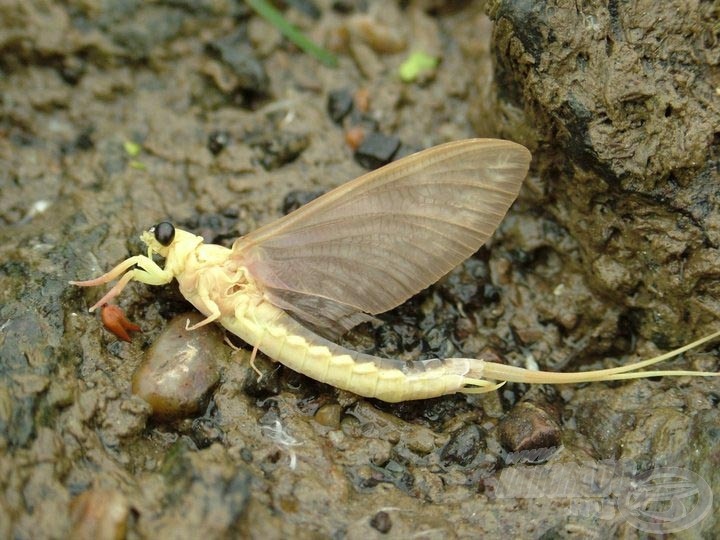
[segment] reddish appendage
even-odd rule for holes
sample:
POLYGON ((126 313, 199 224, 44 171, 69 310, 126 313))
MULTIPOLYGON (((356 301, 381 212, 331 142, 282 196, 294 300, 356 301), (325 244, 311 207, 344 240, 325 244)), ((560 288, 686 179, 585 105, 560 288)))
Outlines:
POLYGON ((128 320, 124 312, 119 306, 107 304, 102 306, 101 313, 101 319, 105 328, 123 341, 130 342, 131 338, 128 331, 141 331, 141 328, 128 320))

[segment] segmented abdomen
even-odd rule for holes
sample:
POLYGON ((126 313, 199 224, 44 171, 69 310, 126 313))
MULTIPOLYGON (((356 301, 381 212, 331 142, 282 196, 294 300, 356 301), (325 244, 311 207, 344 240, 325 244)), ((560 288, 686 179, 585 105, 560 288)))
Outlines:
POLYGON ((221 321, 224 326, 250 344, 258 344, 258 348, 269 357, 282 363, 293 370, 317 380, 366 397, 372 397, 391 402, 428 398, 457 392, 464 386, 464 376, 470 367, 465 359, 433 360, 409 362, 394 359, 386 359, 349 350, 310 331, 281 310, 263 301, 246 316, 234 317, 224 317, 221 321))

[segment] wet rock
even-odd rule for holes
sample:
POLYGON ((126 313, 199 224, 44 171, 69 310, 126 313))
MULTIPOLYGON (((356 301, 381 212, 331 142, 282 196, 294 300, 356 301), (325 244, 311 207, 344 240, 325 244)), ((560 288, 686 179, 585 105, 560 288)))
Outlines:
POLYGON ((327 110, 330 117, 334 122, 340 124, 343 119, 352 111, 354 101, 352 93, 347 89, 338 89, 329 93, 327 103, 327 110))
POLYGON ((392 526, 392 521, 389 514, 384 511, 377 512, 371 519, 370 522, 371 527, 372 527, 382 534, 387 534, 391 530, 392 526))
POLYGON ((106 19, 107 29, 112 35, 116 44, 121 46, 130 57, 136 60, 141 60, 150 57, 156 48, 174 38, 181 32, 185 17, 180 11, 169 7, 159 7, 143 9, 129 9, 123 1, 110 4, 112 8, 106 19))
MULTIPOLYGON (((517 123, 535 127, 539 136, 529 133, 526 127, 512 126, 515 140, 524 140, 531 145, 551 134, 558 134, 554 148, 533 150, 538 173, 547 178, 545 207, 578 243, 580 251, 591 255, 583 266, 590 286, 623 308, 640 312, 637 331, 642 337, 655 340, 663 335, 669 346, 679 346, 698 333, 707 320, 698 310, 688 310, 689 303, 703 302, 707 292, 702 284, 715 280, 719 259, 716 247, 720 239, 720 217, 708 209, 720 206, 720 193, 716 188, 717 127, 720 123, 720 108, 708 105, 713 98, 717 102, 716 60, 696 53, 695 43, 704 42, 718 13, 709 3, 688 4, 679 0, 671 0, 647 9, 637 3, 597 5, 581 12, 569 10, 542 10, 521 2, 501 1, 492 12, 499 65, 498 81, 504 96, 514 101, 493 110, 510 110, 520 105, 528 116, 517 123), (603 40, 598 36, 622 36, 643 32, 643 40, 603 40), (649 52, 646 43, 663 43, 662 52, 649 52)), ((479 104, 477 117, 479 123, 487 122, 487 111, 479 104)))
POLYGON ((164 536, 162 532, 174 531, 172 535, 190 539, 227 536, 246 536, 239 532, 250 496, 251 474, 243 467, 232 461, 225 450, 217 444, 200 451, 193 450, 187 443, 179 441, 168 453, 167 461, 162 465, 167 487, 168 504, 162 515, 156 517, 146 516, 147 523, 141 523, 142 536, 155 538, 164 536))
POLYGON ((118 491, 101 489, 92 489, 82 493, 73 499, 70 504, 70 518, 72 523, 69 537, 75 540, 120 540, 125 538, 129 511, 129 504, 125 496, 118 491))
POLYGON ((442 450, 440 456, 441 462, 446 466, 454 464, 462 466, 466 466, 473 462, 480 451, 485 447, 486 431, 474 424, 470 424, 454 432, 446 445, 442 450))
POLYGON ((185 329, 187 319, 192 324, 199 322, 203 317, 198 313, 178 316, 169 323, 165 330, 146 353, 143 361, 134 374, 132 381, 132 392, 151 405, 154 417, 158 419, 170 419, 189 416, 200 411, 210 391, 220 379, 216 360, 227 354, 227 347, 223 341, 222 333, 213 325, 207 325, 191 332, 185 329))
POLYGON ((499 439, 502 445, 511 452, 555 447, 560 444, 561 431, 554 419, 544 410, 530 403, 524 402, 514 407, 498 425, 499 439))
POLYGON ((355 160, 362 166, 367 169, 375 169, 384 165, 390 162, 400 146, 400 141, 397 137, 384 135, 378 132, 371 132, 366 135, 361 144, 356 151, 354 155, 355 160))
POLYGON ((152 412, 150 404, 137 396, 130 396, 124 395, 108 402, 98 413, 98 417, 101 423, 101 435, 105 444, 113 446, 120 444, 120 439, 129 439, 141 433, 146 427, 148 418, 152 412))

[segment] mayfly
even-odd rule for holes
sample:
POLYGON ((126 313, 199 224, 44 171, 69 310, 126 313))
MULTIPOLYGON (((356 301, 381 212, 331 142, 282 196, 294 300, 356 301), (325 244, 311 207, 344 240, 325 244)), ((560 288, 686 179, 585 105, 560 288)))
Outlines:
POLYGON ((130 257, 99 278, 70 283, 88 288, 120 279, 90 310, 104 305, 119 294, 131 280, 158 286, 177 279, 180 291, 207 318, 189 328, 194 329, 215 321, 254 347, 252 359, 257 350, 307 376, 360 395, 393 402, 433 397, 457 392, 482 393, 495 390, 507 381, 558 384, 672 375, 715 376, 719 373, 688 371, 638 371, 717 337, 719 332, 664 355, 622 367, 575 373, 533 371, 474 358, 446 358, 411 362, 382 358, 345 349, 330 340, 356 325, 398 305, 436 281, 480 248, 494 232, 517 196, 532 159, 526 147, 505 140, 473 139, 448 143, 422 151, 364 175, 329 192, 288 215, 236 240, 231 248, 204 243, 203 238, 163 222, 140 235, 149 253, 130 257), (153 253, 165 258, 164 269, 152 260, 153 253))

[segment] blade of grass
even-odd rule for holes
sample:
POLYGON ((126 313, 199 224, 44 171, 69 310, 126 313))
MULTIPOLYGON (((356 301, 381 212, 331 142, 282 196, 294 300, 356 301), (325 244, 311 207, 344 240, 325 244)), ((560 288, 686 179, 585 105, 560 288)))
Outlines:
POLYGON ((305 52, 311 55, 324 64, 330 67, 337 67, 338 61, 336 57, 329 51, 315 43, 287 21, 281 13, 272 6, 265 0, 246 0, 246 3, 258 14, 278 29, 281 33, 305 52))

